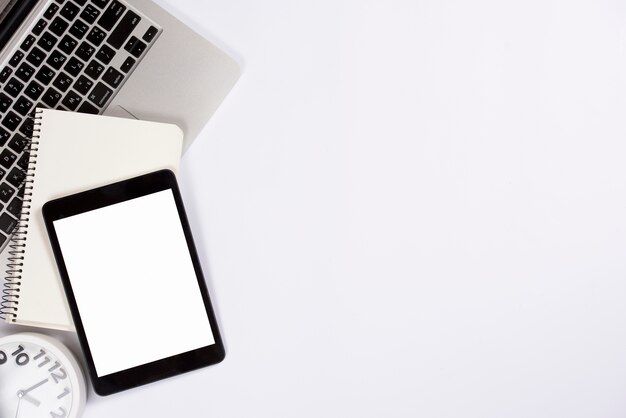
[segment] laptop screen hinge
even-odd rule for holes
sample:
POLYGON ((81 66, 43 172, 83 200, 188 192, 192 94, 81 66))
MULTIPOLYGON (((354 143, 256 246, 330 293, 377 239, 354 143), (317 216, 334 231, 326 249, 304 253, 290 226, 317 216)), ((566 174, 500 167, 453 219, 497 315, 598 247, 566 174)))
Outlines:
POLYGON ((0 15, 0 50, 4 48, 19 27, 39 0, 11 0, 13 1, 8 1, 0 15))

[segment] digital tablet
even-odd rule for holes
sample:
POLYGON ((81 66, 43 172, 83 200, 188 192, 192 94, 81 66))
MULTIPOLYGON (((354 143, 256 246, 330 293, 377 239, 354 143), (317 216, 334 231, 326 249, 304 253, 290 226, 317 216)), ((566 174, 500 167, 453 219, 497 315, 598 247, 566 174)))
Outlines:
POLYGON ((171 171, 163 170, 48 202, 43 207, 44 219, 74 322, 96 394, 107 395, 219 362, 224 359, 225 353, 175 177, 171 171))

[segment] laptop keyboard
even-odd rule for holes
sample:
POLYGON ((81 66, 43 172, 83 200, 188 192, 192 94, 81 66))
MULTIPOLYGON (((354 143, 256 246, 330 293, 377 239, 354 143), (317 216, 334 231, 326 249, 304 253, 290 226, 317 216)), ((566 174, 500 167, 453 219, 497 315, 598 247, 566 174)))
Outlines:
POLYGON ((5 247, 12 232, 16 226, 21 209, 25 171, 28 167, 28 155, 25 149, 32 132, 33 122, 30 116, 36 107, 99 114, 103 112, 154 42, 161 30, 155 23, 123 1, 117 0, 50 0, 31 24, 4 62, 0 62, 0 250, 5 247))

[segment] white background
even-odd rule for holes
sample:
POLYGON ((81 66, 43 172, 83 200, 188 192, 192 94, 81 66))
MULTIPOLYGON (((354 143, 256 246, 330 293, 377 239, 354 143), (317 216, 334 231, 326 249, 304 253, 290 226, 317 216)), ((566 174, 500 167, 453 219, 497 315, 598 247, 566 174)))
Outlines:
MULTIPOLYGON (((204 35, 233 53, 243 65, 242 79, 182 161, 182 190, 226 345, 227 357, 223 364, 110 397, 89 396, 85 417, 444 417, 485 418, 624 417, 626 407, 626 3, 616 0, 442 1, 410 0, 224 1, 162 0, 164 5, 204 35)), ((24 328, 0 328, 1 335, 24 328)))

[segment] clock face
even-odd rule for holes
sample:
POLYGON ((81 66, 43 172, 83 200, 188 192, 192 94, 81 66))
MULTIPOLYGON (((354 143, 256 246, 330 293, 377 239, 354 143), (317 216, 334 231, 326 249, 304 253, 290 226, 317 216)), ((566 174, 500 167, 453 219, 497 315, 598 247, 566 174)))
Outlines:
POLYGON ((26 339, 6 342, 0 339, 0 417, 20 418, 37 417, 49 417, 56 418, 75 417, 79 412, 71 409, 79 409, 76 405, 77 400, 84 392, 77 379, 76 368, 63 353, 58 351, 54 346, 44 343, 40 344, 26 339))

